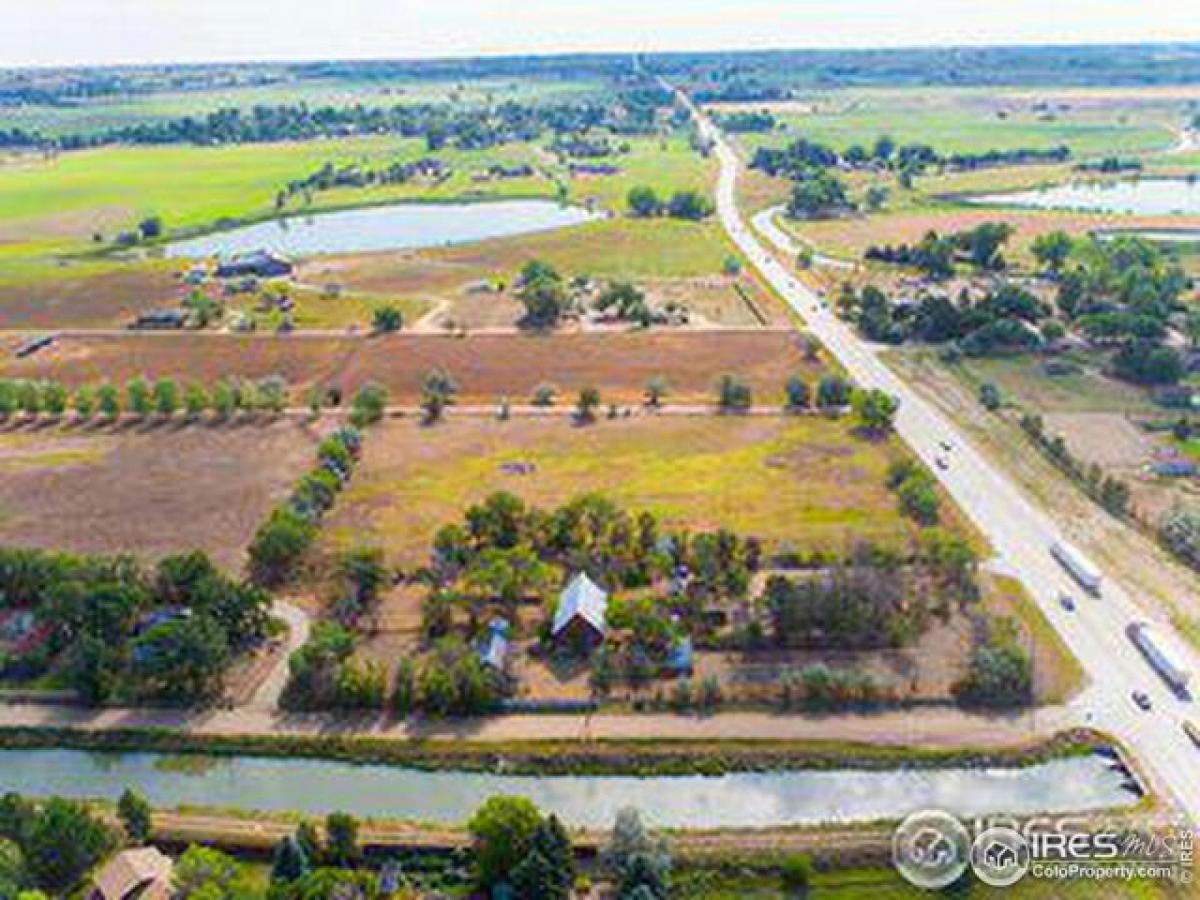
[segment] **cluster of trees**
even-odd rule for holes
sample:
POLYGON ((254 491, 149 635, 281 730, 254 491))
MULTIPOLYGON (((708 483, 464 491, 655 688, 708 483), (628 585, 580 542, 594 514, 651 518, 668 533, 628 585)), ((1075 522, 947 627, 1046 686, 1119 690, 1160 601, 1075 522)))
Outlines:
POLYGON ((874 678, 866 673, 831 667, 823 663, 814 663, 804 667, 798 672, 788 671, 781 677, 779 700, 781 708, 786 712, 801 708, 813 711, 820 711, 872 704, 884 699, 884 692, 874 678))
POLYGON ((222 574, 201 551, 163 558, 153 571, 146 571, 131 557, 103 557, 0 548, 0 598, 0 602, 32 609, 39 624, 48 630, 45 642, 33 657, 21 660, 25 674, 35 674, 55 664, 86 701, 97 705, 112 700, 150 697, 180 703, 203 702, 220 694, 223 673, 235 653, 266 637, 270 597, 252 584, 236 582, 222 574))
POLYGON ((1029 705, 1033 699, 1032 663, 1028 651, 1021 645, 1019 631, 1011 619, 999 618, 986 621, 985 636, 972 651, 967 673, 952 688, 955 697, 962 705, 992 708, 1011 708, 1029 705))
MULTIPOLYGON (((1169 385, 1178 382, 1185 370, 1179 352, 1167 343, 1172 314, 1186 312, 1181 298, 1192 282, 1182 269, 1153 244, 1133 236, 1077 240, 1058 232, 1041 237, 1032 249, 1048 275, 1057 281, 1056 304, 1061 314, 1096 345, 1113 349, 1112 364, 1114 375, 1141 385, 1169 385)), ((1200 338, 1200 317, 1190 316, 1185 321, 1186 330, 1194 343, 1200 338)))
POLYGON ((927 470, 911 459, 901 459, 889 466, 886 484, 896 496, 901 512, 923 527, 931 527, 939 523, 940 511, 940 499, 936 490, 934 479, 927 470))
POLYGON ((627 196, 627 205, 630 215, 636 218, 649 218, 661 216, 692 221, 700 221, 711 215, 713 211, 712 203, 701 193, 693 190, 678 190, 666 199, 661 198, 653 188, 648 186, 638 186, 631 189, 627 196))
POLYGON ((269 586, 280 584, 290 576, 295 566, 316 537, 319 521, 332 506, 338 494, 350 477, 361 451, 361 432, 355 426, 346 426, 336 430, 320 443, 317 450, 317 465, 300 479, 288 500, 274 509, 264 524, 258 529, 249 549, 249 565, 252 579, 257 583, 269 586))
MULTIPOLYGON (((795 412, 800 412, 815 408, 827 412, 837 412, 851 405, 853 401, 854 392, 852 384, 842 376, 832 374, 824 376, 818 381, 815 391, 801 375, 793 374, 784 382, 786 409, 795 412)), ((737 375, 726 373, 719 377, 716 387, 716 401, 718 409, 724 412, 743 412, 753 407, 753 392, 751 386, 737 375)))
MULTIPOLYGON (((964 539, 940 529, 930 529, 923 534, 916 554, 910 559, 870 543, 855 544, 848 557, 807 575, 794 577, 775 575, 768 579, 762 599, 770 629, 769 638, 776 646, 828 650, 871 650, 908 645, 924 632, 933 614, 944 612, 950 602, 969 603, 978 597, 976 554, 964 539)), ((762 644, 768 638, 752 628, 744 637, 751 647, 762 644)))
POLYGON ((854 210, 854 205, 849 199, 844 182, 826 169, 810 169, 794 176, 794 183, 785 214, 794 219, 815 219, 826 218, 854 210))
MULTIPOLYGON (((379 876, 366 866, 366 859, 359 840, 359 822, 355 817, 343 812, 333 812, 326 817, 320 831, 312 821, 304 820, 292 834, 283 838, 274 849, 268 893, 269 900, 315 900, 327 898, 344 898, 348 900, 370 900, 382 896, 379 876)), ((214 896, 227 897, 229 893, 219 893, 214 896)), ((403 891, 400 896, 413 896, 403 891)))
POLYGON ((1063 334, 1063 325, 1050 319, 1048 306, 1027 290, 1012 284, 1004 284, 976 299, 965 288, 956 300, 942 294, 923 293, 915 303, 893 304, 881 290, 870 284, 857 294, 848 286, 844 286, 838 301, 839 311, 854 323, 863 336, 873 341, 896 344, 912 339, 933 343, 955 342, 962 352, 975 356, 1029 351, 1063 334))
POLYGON ((0 798, 0 897, 45 900, 45 895, 68 896, 89 870, 117 846, 120 835, 83 804, 60 798, 37 802, 10 792, 0 798))
POLYGON ((800 137, 785 147, 764 147, 757 149, 750 165, 771 175, 796 179, 814 169, 844 168, 857 169, 888 170, 895 173, 902 186, 911 186, 912 178, 935 166, 948 171, 967 171, 998 166, 1062 162, 1070 157, 1070 148, 1064 145, 1043 149, 1023 148, 965 153, 940 154, 930 145, 921 143, 897 144, 890 136, 879 137, 870 148, 856 143, 841 153, 825 145, 800 137))
POLYGON ((56 420, 71 411, 76 421, 85 422, 98 418, 105 421, 116 421, 123 413, 142 419, 153 417, 169 419, 182 413, 188 422, 196 421, 209 412, 219 421, 227 420, 237 413, 267 412, 276 416, 285 410, 289 400, 289 388, 283 378, 271 376, 260 380, 230 379, 219 381, 209 389, 196 381, 181 385, 172 378, 160 378, 150 382, 138 376, 122 386, 106 383, 98 386, 82 385, 72 391, 58 381, 0 379, 0 422, 18 413, 30 418, 45 417, 56 420))
POLYGON ((956 261, 966 264, 980 271, 1001 271, 1006 268, 1006 262, 1001 250, 1013 233, 1012 226, 1004 222, 984 222, 974 228, 945 235, 931 230, 916 244, 883 245, 867 247, 863 257, 868 260, 913 267, 931 278, 939 280, 947 278, 954 274, 956 261))
POLYGON ((392 162, 382 166, 370 167, 355 163, 339 167, 331 162, 324 163, 321 167, 302 178, 290 180, 276 195, 275 206, 277 210, 283 208, 291 198, 299 195, 309 202, 313 193, 343 188, 365 188, 382 185, 402 184, 421 176, 442 180, 451 174, 451 169, 436 157, 424 157, 408 162, 392 162))
POLYGON ((759 111, 738 111, 726 114, 718 114, 715 119, 722 129, 730 133, 763 133, 772 131, 778 126, 778 120, 768 109, 759 111))
POLYGON ((543 817, 535 805, 526 798, 511 796, 495 796, 486 801, 467 823, 471 837, 476 886, 490 896, 509 896, 517 900, 569 900, 573 893, 576 874, 574 854, 569 835, 554 814, 543 817))
POLYGON ((1200 510, 1193 506, 1177 505, 1163 514, 1158 524, 1158 532, 1161 542, 1179 558, 1194 568, 1200 569, 1200 510))
POLYGON ((550 328, 555 326, 572 307, 573 301, 565 278, 552 266, 539 260, 531 260, 522 267, 516 283, 516 295, 526 308, 522 324, 535 328, 550 328))
POLYGON ((1029 413, 1020 418, 1020 427, 1035 445, 1057 466, 1078 484, 1097 502, 1114 516, 1123 517, 1130 513, 1131 490, 1128 484, 1120 479, 1104 473, 1102 467, 1095 463, 1089 465, 1078 459, 1070 450, 1063 437, 1046 431, 1044 421, 1040 415, 1029 413))

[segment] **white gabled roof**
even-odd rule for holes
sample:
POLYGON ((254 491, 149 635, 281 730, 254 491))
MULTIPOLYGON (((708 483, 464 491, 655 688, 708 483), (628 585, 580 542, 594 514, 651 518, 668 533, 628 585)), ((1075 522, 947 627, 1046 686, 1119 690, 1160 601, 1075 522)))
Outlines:
POLYGON ((602 635, 606 630, 606 615, 608 594, 600 588, 584 573, 579 573, 570 582, 560 596, 552 626, 552 634, 557 636, 575 617, 581 617, 602 635))

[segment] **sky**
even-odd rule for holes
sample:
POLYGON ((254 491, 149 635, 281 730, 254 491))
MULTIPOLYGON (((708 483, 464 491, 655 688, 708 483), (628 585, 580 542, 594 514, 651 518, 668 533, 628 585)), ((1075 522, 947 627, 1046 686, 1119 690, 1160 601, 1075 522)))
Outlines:
POLYGON ((924 46, 953 44, 1088 43, 1159 41, 1200 41, 1199 0, 830 0, 404 0, 0 0, 0 67, 128 63, 362 58, 405 58, 586 51, 655 51, 709 49, 924 46))

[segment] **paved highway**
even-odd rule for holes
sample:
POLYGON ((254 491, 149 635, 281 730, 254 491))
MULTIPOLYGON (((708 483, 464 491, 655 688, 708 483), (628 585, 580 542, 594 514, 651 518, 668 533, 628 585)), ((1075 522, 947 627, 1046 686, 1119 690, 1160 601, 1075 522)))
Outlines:
MULTIPOLYGON (((997 564, 1020 580, 1085 669, 1091 683, 1072 704, 1080 722, 1116 735, 1129 749, 1164 800, 1200 824, 1200 751, 1180 729, 1184 718, 1200 719, 1200 704, 1176 698, 1125 635, 1126 625, 1147 618, 1124 588, 1107 575, 1100 599, 1085 595, 1048 553, 1049 545, 1065 536, 1062 526, 1015 487, 1005 475, 971 446, 955 425, 880 361, 874 352, 811 291, 788 271, 796 248, 779 228, 765 230, 766 238, 787 256, 785 265, 745 223, 736 204, 735 189, 741 161, 722 134, 685 96, 703 136, 711 140, 720 168, 716 210, 731 239, 861 386, 883 389, 901 400, 895 427, 992 544, 999 557, 997 564), (1134 689, 1144 690, 1151 698, 1154 709, 1143 713, 1129 697, 1134 689), (1063 608, 1058 598, 1065 591, 1077 600, 1074 612, 1063 608), (949 464, 944 468, 935 463, 939 456, 949 464)), ((1200 659, 1165 622, 1157 622, 1158 631, 1170 633, 1188 657, 1194 674, 1200 672, 1200 659)))

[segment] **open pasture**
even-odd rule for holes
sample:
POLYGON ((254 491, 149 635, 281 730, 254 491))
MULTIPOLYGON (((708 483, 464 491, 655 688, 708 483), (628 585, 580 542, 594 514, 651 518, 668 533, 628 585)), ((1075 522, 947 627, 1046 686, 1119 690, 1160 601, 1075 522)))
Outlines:
POLYGON ((466 507, 497 490, 510 491, 539 506, 552 508, 582 493, 597 492, 630 509, 655 512, 667 528, 712 529, 723 527, 761 538, 772 551, 786 544, 802 549, 844 550, 852 539, 873 540, 904 546, 913 533, 884 483, 888 464, 904 453, 895 443, 870 443, 854 435, 851 423, 822 417, 700 417, 643 416, 576 427, 566 419, 453 420, 428 428, 410 420, 390 421, 371 433, 360 470, 329 519, 327 532, 334 544, 377 543, 401 564, 414 565, 426 559, 436 529, 460 518, 466 507))
MULTIPOLYGON (((1149 152, 1166 149, 1174 142, 1176 129, 1182 123, 1188 99, 1160 92, 1125 89, 1118 91, 1065 91, 1061 89, 909 88, 849 89, 815 93, 800 101, 764 105, 777 113, 784 127, 768 134, 746 136, 747 145, 778 144, 801 136, 843 150, 856 143, 869 149, 880 136, 887 135, 899 143, 925 143, 941 153, 972 153, 992 150, 1045 149, 1066 143, 1076 158, 1149 152)), ((762 108, 764 104, 740 104, 744 108, 762 108)))
POLYGON ((107 554, 130 553, 148 560, 193 549, 204 550, 229 571, 240 571, 247 545, 272 506, 286 497, 296 479, 311 463, 317 435, 305 426, 282 420, 269 424, 179 428, 169 425, 126 426, 97 428, 48 426, 34 430, 10 427, 0 431, 0 544, 107 554))

